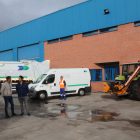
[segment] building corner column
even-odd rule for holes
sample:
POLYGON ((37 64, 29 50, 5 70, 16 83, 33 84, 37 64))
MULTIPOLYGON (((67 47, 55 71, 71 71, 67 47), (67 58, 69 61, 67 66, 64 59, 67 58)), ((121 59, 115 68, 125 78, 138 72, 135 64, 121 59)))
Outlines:
POLYGON ((13 51, 13 61, 18 61, 18 48, 14 48, 13 51))
POLYGON ((42 41, 39 42, 40 54, 40 62, 44 61, 44 42, 42 41))

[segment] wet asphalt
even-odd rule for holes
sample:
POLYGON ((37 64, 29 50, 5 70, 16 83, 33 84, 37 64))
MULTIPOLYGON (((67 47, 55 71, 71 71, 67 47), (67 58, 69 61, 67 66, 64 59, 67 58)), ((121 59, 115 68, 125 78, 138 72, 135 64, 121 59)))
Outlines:
MULTIPOLYGON (((128 99, 120 99, 114 95, 110 95, 105 93, 99 92, 95 92, 85 95, 87 96, 81 97, 76 95, 72 96, 68 96, 66 101, 64 100, 59 100, 59 97, 55 97, 48 100, 41 100, 43 101, 32 99, 28 99, 29 109, 31 114, 30 118, 26 113, 24 116, 11 117, 10 119, 5 119, 4 110, 4 102, 2 97, 0 95, 0 140, 61 140, 121 140, 140 140, 140 101, 136 101, 130 98, 128 99)), ((20 107, 16 93, 13 95, 15 107, 15 113, 19 115, 20 113, 20 107)), ((9 107, 9 115, 11 114, 10 109, 10 104, 9 107)))

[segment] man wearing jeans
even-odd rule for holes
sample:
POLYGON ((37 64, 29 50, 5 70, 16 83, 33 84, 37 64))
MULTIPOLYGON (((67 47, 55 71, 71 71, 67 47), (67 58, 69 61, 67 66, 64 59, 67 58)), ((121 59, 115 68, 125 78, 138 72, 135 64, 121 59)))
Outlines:
POLYGON ((14 104, 12 94, 12 89, 11 78, 12 77, 8 76, 6 78, 7 81, 2 85, 1 92, 1 94, 3 97, 5 101, 5 112, 6 118, 10 118, 9 114, 8 113, 8 108, 9 102, 11 104, 11 108, 12 116, 17 116, 14 112, 14 104))
POLYGON ((29 90, 28 89, 28 85, 22 80, 24 79, 23 76, 19 76, 19 82, 16 86, 16 90, 18 94, 18 98, 20 103, 21 111, 21 112, 20 116, 24 115, 24 111, 23 102, 25 105, 26 111, 28 116, 30 116, 29 109, 28 110, 27 98, 28 100, 27 94, 29 90))

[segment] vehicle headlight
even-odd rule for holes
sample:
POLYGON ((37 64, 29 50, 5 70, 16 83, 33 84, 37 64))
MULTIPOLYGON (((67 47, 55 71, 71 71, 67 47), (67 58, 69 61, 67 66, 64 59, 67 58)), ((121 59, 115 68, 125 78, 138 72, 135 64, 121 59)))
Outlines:
POLYGON ((33 86, 29 89, 34 89, 38 86, 36 85, 37 86, 33 86))

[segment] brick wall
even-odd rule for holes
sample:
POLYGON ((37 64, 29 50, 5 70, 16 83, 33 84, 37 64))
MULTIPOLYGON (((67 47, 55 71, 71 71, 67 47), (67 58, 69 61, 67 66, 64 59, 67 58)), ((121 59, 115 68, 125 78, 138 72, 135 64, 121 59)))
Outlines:
MULTIPOLYGON (((72 40, 65 41, 51 44, 47 44, 47 40, 45 43, 44 41, 45 57, 46 60, 50 60, 51 64, 51 68, 79 68, 86 67, 90 69, 103 69, 103 79, 104 77, 104 65, 102 64, 98 64, 96 63, 116 62, 120 61, 120 64, 127 63, 137 62, 137 60, 140 60, 140 26, 136 27, 134 27, 134 23, 129 23, 131 24, 127 24, 118 26, 118 31, 109 32, 91 36, 86 37, 82 37, 82 34, 74 35, 72 40)), ((95 90, 102 90, 102 82, 96 82, 92 83, 92 89, 95 90)))

